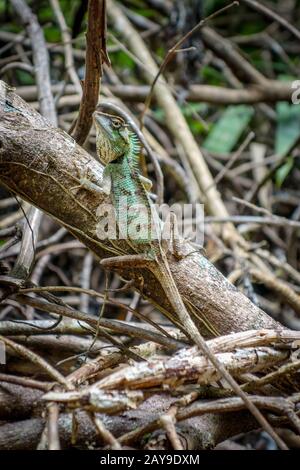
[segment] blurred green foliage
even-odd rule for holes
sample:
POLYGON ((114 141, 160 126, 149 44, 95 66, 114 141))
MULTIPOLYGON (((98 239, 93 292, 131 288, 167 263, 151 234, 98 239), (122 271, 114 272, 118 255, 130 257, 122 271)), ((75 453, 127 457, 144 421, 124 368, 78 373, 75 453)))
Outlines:
POLYGON ((214 125, 208 136, 203 143, 203 147, 214 153, 228 153, 234 150, 241 136, 247 127, 254 113, 253 107, 244 105, 240 105, 236 106, 229 106, 224 112, 219 120, 214 125))
POLYGON ((276 105, 277 115, 277 125, 275 137, 275 153, 281 156, 286 155, 293 147, 300 137, 300 106, 291 104, 285 102, 281 102, 276 105))
POLYGON ((285 163, 276 171, 275 178, 276 188, 280 189, 288 175, 289 175, 294 166, 295 161, 293 157, 292 156, 288 156, 285 163))

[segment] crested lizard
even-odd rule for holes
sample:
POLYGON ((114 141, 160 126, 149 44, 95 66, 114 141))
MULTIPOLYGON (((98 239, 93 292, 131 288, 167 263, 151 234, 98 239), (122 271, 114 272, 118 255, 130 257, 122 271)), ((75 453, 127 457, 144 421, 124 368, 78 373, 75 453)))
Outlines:
POLYGON ((162 226, 149 197, 144 183, 139 172, 139 144, 136 134, 130 130, 124 120, 117 116, 98 111, 93 114, 96 131, 96 142, 97 154, 100 160, 105 166, 102 185, 104 191, 111 195, 116 215, 116 219, 119 229, 119 236, 123 237, 134 254, 113 257, 102 260, 101 263, 104 267, 117 268, 124 266, 131 268, 146 268, 153 274, 160 284, 177 316, 190 338, 211 362, 219 373, 243 401, 249 410, 261 425, 273 438, 281 448, 286 448, 286 446, 254 404, 223 365, 212 352, 191 318, 178 290, 170 269, 167 256, 161 240, 162 226), (128 206, 132 210, 127 213, 128 206), (126 208, 123 207, 126 199, 126 208))

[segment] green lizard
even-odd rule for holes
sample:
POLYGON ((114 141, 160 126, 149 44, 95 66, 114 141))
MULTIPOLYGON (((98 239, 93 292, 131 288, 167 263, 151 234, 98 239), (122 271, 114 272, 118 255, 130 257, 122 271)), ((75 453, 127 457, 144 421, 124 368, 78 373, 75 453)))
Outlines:
POLYGON ((127 242, 134 254, 112 257, 101 261, 102 266, 110 268, 125 266, 133 268, 144 268, 149 269, 159 282, 176 314, 190 338, 213 364, 221 376, 225 379, 235 392, 242 399, 249 410, 261 425, 283 449, 285 445, 255 405, 247 396, 224 366, 216 357, 210 349, 192 320, 178 290, 170 269, 166 253, 162 245, 161 237, 162 226, 159 219, 154 210, 139 171, 139 146, 137 137, 120 117, 97 111, 93 114, 96 130, 96 146, 99 159, 105 166, 103 177, 103 190, 111 195, 116 214, 116 219, 119 226, 119 236, 125 236, 127 242), (123 198, 126 198, 127 206, 134 208, 133 212, 129 216, 124 209, 123 198), (132 224, 140 229, 135 234, 131 229, 132 224))
POLYGON ((111 195, 116 213, 116 218, 119 229, 119 236, 126 239, 127 243, 133 252, 132 255, 109 258, 102 263, 110 266, 114 265, 127 264, 132 267, 149 269, 161 284, 175 312, 183 311, 185 308, 171 273, 165 251, 162 246, 162 226, 146 190, 150 186, 139 173, 139 145, 136 135, 128 129, 128 127, 121 118, 97 111, 94 115, 97 133, 96 143, 98 157, 105 166, 103 178, 103 190, 111 195), (129 211, 125 210, 125 202, 129 211))

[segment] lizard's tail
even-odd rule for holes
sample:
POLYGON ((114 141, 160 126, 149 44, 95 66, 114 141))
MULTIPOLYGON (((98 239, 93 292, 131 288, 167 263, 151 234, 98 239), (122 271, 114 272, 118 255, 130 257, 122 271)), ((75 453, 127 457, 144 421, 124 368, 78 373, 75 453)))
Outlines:
POLYGON ((286 449, 285 444, 277 434, 253 402, 251 402, 246 393, 241 388, 225 367, 214 354, 206 343, 201 334, 192 320, 186 308, 178 290, 169 267, 165 260, 159 263, 159 269, 153 273, 158 279, 166 294, 174 310, 191 340, 193 341, 206 356, 214 366, 219 373, 227 382, 235 392, 244 402, 249 410, 265 430, 270 434, 280 447, 282 449, 286 449))
POLYGON ((156 276, 164 291, 174 311, 181 323, 186 333, 194 343, 198 343, 197 339, 193 333, 194 332, 196 333, 197 329, 189 314, 180 294, 177 287, 169 267, 165 261, 159 263, 159 269, 155 268, 152 272, 156 276))

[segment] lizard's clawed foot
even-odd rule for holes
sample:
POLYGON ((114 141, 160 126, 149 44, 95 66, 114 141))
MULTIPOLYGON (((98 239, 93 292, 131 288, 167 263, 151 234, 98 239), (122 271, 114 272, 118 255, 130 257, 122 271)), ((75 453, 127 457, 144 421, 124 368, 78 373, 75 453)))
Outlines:
POLYGON ((114 289, 108 289, 108 292, 126 292, 132 289, 134 285, 134 281, 132 278, 131 280, 125 281, 124 285, 122 287, 114 289))
MULTIPOLYGON (((100 263, 104 268, 112 269, 116 269, 149 268, 149 263, 153 263, 147 256, 140 254, 142 255, 125 255, 108 258, 101 260, 100 263)), ((136 281, 130 279, 120 290, 128 289, 134 285, 136 286, 136 281)), ((141 274, 138 279, 140 280, 138 288, 141 293, 143 291, 144 283, 144 279, 141 274)))

